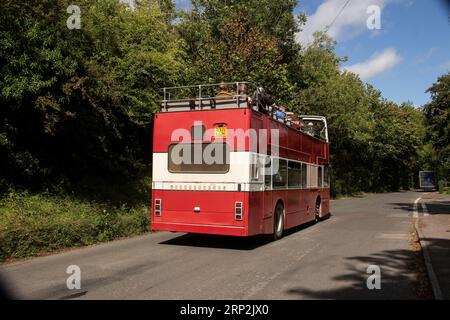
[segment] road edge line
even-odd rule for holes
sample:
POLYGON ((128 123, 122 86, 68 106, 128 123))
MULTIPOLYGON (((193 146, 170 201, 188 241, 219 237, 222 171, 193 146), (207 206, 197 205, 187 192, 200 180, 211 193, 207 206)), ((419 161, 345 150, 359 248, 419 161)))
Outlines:
POLYGON ((422 211, 424 215, 425 216, 429 216, 428 210, 426 204, 423 202, 421 202, 422 211))
POLYGON ((444 300, 435 272, 433 267, 427 245, 423 235, 419 227, 418 218, 416 218, 414 223, 414 227, 418 236, 420 245, 422 250, 426 268, 427 270, 428 277, 430 281, 432 287, 435 300, 444 300))
POLYGON ((413 218, 417 218, 419 217, 418 208, 418 203, 422 198, 420 197, 416 199, 415 200, 413 206, 413 218))

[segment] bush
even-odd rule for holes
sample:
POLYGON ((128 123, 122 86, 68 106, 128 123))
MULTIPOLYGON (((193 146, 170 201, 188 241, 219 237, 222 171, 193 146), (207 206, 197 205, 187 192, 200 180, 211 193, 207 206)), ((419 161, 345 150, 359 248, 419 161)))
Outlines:
POLYGON ((89 245, 101 241, 106 241, 121 237, 125 237, 145 233, 150 223, 150 210, 144 205, 129 208, 124 205, 118 207, 104 203, 82 200, 67 196, 60 196, 41 194, 32 195, 26 194, 12 193, 0 200, 0 261, 12 258, 34 256, 46 252, 71 247, 89 245))
POLYGON ((444 187, 445 186, 444 183, 446 183, 442 180, 439 180, 438 183, 438 189, 439 193, 443 193, 444 187))
POLYGON ((446 193, 446 194, 450 193, 450 189, 448 181, 443 180, 439 180, 438 185, 438 189, 439 193, 446 193))

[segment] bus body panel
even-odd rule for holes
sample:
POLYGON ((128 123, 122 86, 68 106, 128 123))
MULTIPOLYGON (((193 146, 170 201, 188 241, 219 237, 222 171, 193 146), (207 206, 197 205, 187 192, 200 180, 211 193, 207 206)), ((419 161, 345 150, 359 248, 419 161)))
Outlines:
POLYGON ((155 190, 153 194, 154 199, 162 199, 162 209, 161 216, 156 216, 153 213, 152 230, 161 230, 208 233, 215 234, 227 234, 223 231, 229 230, 232 234, 245 236, 249 235, 248 228, 248 192, 231 192, 189 191, 155 190), (243 202, 243 216, 241 221, 235 221, 235 201, 243 202), (193 231, 194 229, 202 231, 193 231))
MULTIPOLYGON (((327 165, 329 161, 329 145, 325 142, 289 127, 268 116, 247 108, 240 109, 162 113, 156 113, 154 121, 153 160, 153 175, 152 202, 159 198, 162 202, 161 216, 155 216, 154 204, 152 207, 152 230, 159 230, 241 236, 248 236, 265 233, 270 235, 273 231, 273 212, 278 202, 284 204, 286 229, 314 220, 316 199, 321 198, 321 215, 329 214, 329 188, 305 188, 265 189, 263 184, 253 183, 250 179, 249 167, 231 168, 227 174, 196 174, 172 173, 168 171, 167 159, 169 146, 181 141, 174 139, 173 132, 178 129, 184 129, 183 142, 193 142, 190 134, 192 126, 200 121, 206 130, 213 130, 217 124, 225 124, 228 129, 239 129, 245 131, 251 128, 265 132, 265 139, 261 141, 261 136, 246 138, 244 144, 234 143, 231 148, 231 161, 238 159, 247 161, 251 152, 262 155, 269 154, 277 157, 320 165, 327 165), (270 135, 268 129, 279 129, 279 146, 271 146, 270 135), (239 222, 235 218, 235 207, 237 202, 242 202, 243 217, 239 222)), ((215 139, 208 138, 203 142, 210 142, 215 139)))
MULTIPOLYGON (((164 113, 159 113, 155 114, 153 136, 153 152, 160 153, 167 152, 169 145, 177 141, 173 141, 172 138, 175 132, 183 133, 178 129, 184 129, 188 135, 184 137, 185 142, 193 141, 190 136, 191 128, 195 123, 200 121, 204 125, 206 130, 212 130, 218 124, 225 123, 228 128, 239 129, 246 130, 250 128, 251 109, 235 109, 233 110, 221 110, 199 111, 184 112, 164 113)), ((244 144, 236 144, 232 151, 248 151, 250 147, 248 138, 244 144)))

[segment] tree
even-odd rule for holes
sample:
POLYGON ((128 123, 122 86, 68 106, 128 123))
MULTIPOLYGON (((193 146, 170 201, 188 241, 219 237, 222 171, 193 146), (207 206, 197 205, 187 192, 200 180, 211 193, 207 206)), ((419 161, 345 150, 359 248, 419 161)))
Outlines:
POLYGON ((303 114, 316 114, 326 116, 328 123, 333 170, 333 192, 337 194, 344 193, 350 193, 366 189, 367 185, 367 171, 365 167, 366 158, 371 144, 371 135, 374 124, 373 114, 369 110, 369 100, 364 84, 354 74, 341 72, 338 64, 346 59, 336 57, 334 53, 334 42, 324 34, 316 33, 315 40, 302 54, 302 64, 298 78, 298 91, 292 107, 293 111, 303 114))
POLYGON ((69 30, 66 26, 68 1, 60 0, 55 1, 41 0, 32 3, 7 0, 0 3, 0 19, 2 27, 2 36, 0 40, 0 59, 1 65, 0 92, 0 152, 3 183, 36 188, 55 185, 61 181, 76 182, 82 177, 91 175, 107 177, 135 173, 149 161, 151 116, 157 105, 159 87, 177 82, 184 74, 182 42, 176 35, 171 24, 169 8, 162 9, 157 0, 139 1, 135 10, 130 10, 126 5, 114 0, 90 1, 80 1, 82 24, 81 30, 69 30))
POLYGON ((303 14, 294 16, 295 0, 193 0, 191 10, 179 13, 171 0, 137 0, 133 9, 116 0, 80 0, 82 28, 70 31, 66 26, 68 0, 38 0, 33 2, 6 0, 0 3, 0 168, 0 187, 19 187, 41 189, 58 185, 70 187, 85 177, 125 177, 130 180, 147 166, 151 152, 151 117, 158 108, 161 87, 181 84, 214 83, 221 81, 251 81, 263 86, 278 104, 285 104, 288 110, 302 114, 309 113, 326 116, 328 120, 333 169, 333 194, 373 191, 395 190, 410 187, 412 176, 428 158, 438 157, 440 174, 448 174, 449 138, 449 75, 441 77, 431 89, 432 102, 423 109, 427 120, 427 137, 430 147, 422 147, 424 131, 421 114, 409 103, 398 105, 384 99, 379 91, 363 82, 357 75, 342 71, 340 65, 347 58, 335 56, 335 41, 323 33, 316 33, 314 43, 302 49, 295 39, 307 17, 303 14))
POLYGON ((298 29, 296 20, 292 13, 297 1, 285 0, 276 2, 251 0, 243 1, 195 0, 192 10, 181 15, 181 20, 177 27, 181 37, 185 40, 192 72, 189 78, 190 82, 211 83, 223 81, 250 81, 262 85, 270 93, 281 102, 286 103, 292 95, 292 87, 289 80, 288 63, 294 59, 298 46, 295 41, 295 34, 298 29))
POLYGON ((392 102, 381 100, 379 107, 375 112, 377 123, 374 133, 374 148, 373 152, 374 166, 375 189, 382 191, 387 190, 397 190, 401 187, 407 189, 413 185, 414 177, 418 175, 420 159, 420 153, 423 146, 424 130, 423 122, 420 110, 416 109, 411 103, 405 103, 400 106, 392 102))
POLYGON ((439 77, 436 82, 427 90, 431 95, 431 102, 425 105, 423 109, 426 126, 426 139, 431 145, 435 154, 434 166, 441 179, 450 180, 450 72, 439 77))
POLYGON ((362 82, 356 74, 340 71, 340 63, 347 59, 336 57, 334 50, 334 41, 322 33, 316 33, 313 43, 303 51, 301 59, 301 71, 298 77, 298 91, 292 107, 295 112, 325 115, 328 121, 333 171, 332 193, 337 194, 346 194, 361 191, 380 191, 397 190, 401 187, 406 189, 412 186, 412 177, 418 170, 419 152, 423 142, 423 126, 420 112, 408 103, 399 106, 382 98, 381 92, 362 82))

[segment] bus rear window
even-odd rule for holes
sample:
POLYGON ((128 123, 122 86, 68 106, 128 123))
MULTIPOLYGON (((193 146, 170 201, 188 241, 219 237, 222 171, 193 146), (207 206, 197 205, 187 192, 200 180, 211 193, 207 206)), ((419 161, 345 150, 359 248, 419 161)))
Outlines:
POLYGON ((230 149, 228 144, 224 143, 180 143, 170 145, 168 152, 168 170, 172 173, 227 173, 229 170, 230 149))

